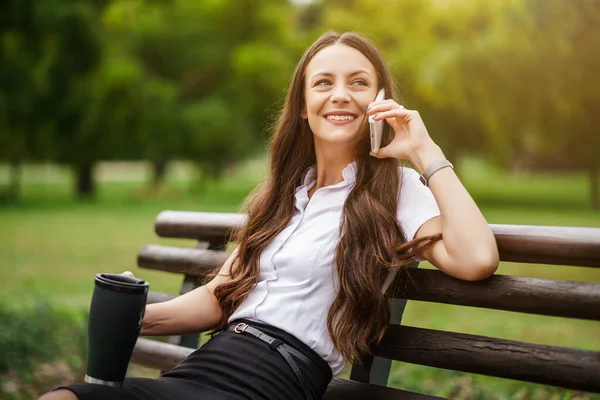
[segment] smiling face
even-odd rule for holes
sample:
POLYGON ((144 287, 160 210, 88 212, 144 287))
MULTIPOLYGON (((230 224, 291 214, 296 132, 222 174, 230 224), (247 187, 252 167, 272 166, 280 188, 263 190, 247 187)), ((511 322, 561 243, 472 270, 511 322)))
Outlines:
POLYGON ((373 65, 360 51, 343 44, 335 44, 324 48, 317 53, 308 64, 305 71, 305 88, 304 92, 305 108, 301 117, 307 119, 314 136, 315 146, 319 147, 325 144, 344 145, 356 146, 358 142, 368 131, 366 114, 363 109, 375 99, 378 89, 377 74, 373 65))

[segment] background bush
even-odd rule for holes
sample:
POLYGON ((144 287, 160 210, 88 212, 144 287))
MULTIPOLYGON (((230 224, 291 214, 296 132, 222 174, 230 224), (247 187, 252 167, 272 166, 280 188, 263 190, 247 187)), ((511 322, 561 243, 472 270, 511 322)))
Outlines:
POLYGON ((26 399, 33 398, 57 385, 69 383, 83 376, 84 366, 86 358, 87 316, 83 310, 75 310, 65 311, 54 308, 46 300, 35 299, 27 305, 17 306, 4 300, 0 300, 0 377, 0 398, 8 400, 26 399))

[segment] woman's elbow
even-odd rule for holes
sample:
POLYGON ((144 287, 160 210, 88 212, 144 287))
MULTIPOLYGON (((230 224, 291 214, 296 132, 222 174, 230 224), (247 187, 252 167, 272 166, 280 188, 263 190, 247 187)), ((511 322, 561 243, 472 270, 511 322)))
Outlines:
POLYGON ((472 281, 476 281, 485 279, 493 275, 497 271, 499 264, 499 255, 496 247, 494 249, 480 253, 463 266, 463 273, 461 279, 472 281))

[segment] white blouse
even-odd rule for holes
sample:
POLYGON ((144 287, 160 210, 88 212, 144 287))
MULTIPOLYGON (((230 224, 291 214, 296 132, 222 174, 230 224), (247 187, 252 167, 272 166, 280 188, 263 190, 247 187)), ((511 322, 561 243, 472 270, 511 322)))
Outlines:
MULTIPOLYGON (((345 366, 345 362, 334 346, 327 329, 327 315, 335 296, 339 283, 334 262, 334 253, 340 238, 339 226, 342 211, 347 195, 354 186, 357 167, 356 161, 349 164, 342 172, 344 180, 338 184, 318 189, 309 201, 308 192, 316 183, 316 166, 311 167, 307 172, 302 185, 296 189, 295 198, 296 209, 287 227, 268 244, 260 256, 260 270, 258 283, 246 299, 231 316, 229 321, 244 318, 272 325, 291 333, 322 357, 330 366, 334 376, 340 373, 345 366)), ((430 190, 421 183, 417 172, 409 168, 398 168, 403 175, 401 195, 397 211, 397 218, 408 240, 412 239, 421 225, 433 217, 440 215, 440 211, 430 190)))

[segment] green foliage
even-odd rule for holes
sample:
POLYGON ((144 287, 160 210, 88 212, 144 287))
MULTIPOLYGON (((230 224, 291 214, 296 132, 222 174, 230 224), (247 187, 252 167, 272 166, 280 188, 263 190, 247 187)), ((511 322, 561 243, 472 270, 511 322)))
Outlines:
POLYGON ((38 0, 9 2, 0 27, 0 88, 0 159, 17 162, 35 159, 50 160, 71 166, 80 177, 77 188, 94 194, 89 172, 99 159, 148 159, 159 164, 182 157, 198 161, 205 176, 218 176, 230 161, 239 159, 263 148, 265 132, 282 96, 297 53, 297 47, 290 44, 293 13, 290 3, 284 0, 255 1, 251 0, 208 1, 182 0, 171 2, 128 0, 68 2, 64 1, 49 3, 38 0))
POLYGON ((268 115, 283 94, 283 89, 291 72, 294 49, 286 44, 289 29, 284 18, 292 12, 288 2, 282 0, 201 2, 190 0, 181 0, 174 3, 131 1, 113 1, 105 14, 104 25, 111 42, 107 43, 108 59, 127 57, 139 65, 140 71, 135 82, 137 97, 129 106, 136 113, 136 121, 131 131, 136 140, 129 153, 154 161, 166 161, 179 157, 197 161, 205 176, 218 176, 229 162, 243 158, 262 146, 262 134, 268 127, 268 115))
POLYGON ((600 45, 600 3, 593 0, 563 1, 559 0, 453 1, 421 0, 382 1, 362 0, 321 0, 305 5, 285 0, 158 1, 154 0, 55 1, 50 3, 40 0, 8 0, 0 19, 0 159, 15 164, 29 160, 48 160, 69 165, 79 174, 78 189, 92 191, 90 170, 97 161, 107 159, 147 159, 158 168, 171 160, 184 158, 196 161, 204 177, 216 177, 232 162, 262 151, 270 128, 280 107, 291 72, 305 46, 328 29, 363 32, 381 48, 401 87, 404 104, 421 112, 431 134, 456 165, 464 155, 478 154, 504 168, 567 168, 588 169, 592 203, 600 208, 600 147, 598 99, 600 56, 592 50, 600 45))
POLYGON ((83 312, 71 311, 60 311, 52 307, 46 300, 34 299, 34 304, 22 304, 18 307, 4 299, 0 299, 0 349, 0 397, 10 399, 28 398, 34 394, 41 394, 41 391, 48 390, 59 381, 73 379, 75 374, 80 374, 85 358, 87 343, 86 317, 83 312))
POLYGON ((394 2, 323 0, 305 11, 313 17, 311 27, 315 34, 324 28, 342 31, 355 30, 365 34, 381 47, 401 86, 406 106, 419 109, 433 137, 453 160, 466 153, 485 154, 489 160, 505 168, 513 167, 550 169, 569 168, 589 170, 591 204, 600 208, 600 159, 597 155, 600 148, 598 91, 600 81, 596 72, 600 66, 600 55, 588 49, 598 47, 600 35, 600 3, 592 0, 580 0, 575 2, 531 0, 516 0, 496 2, 466 1, 405 0, 394 2))
POLYGON ((0 146, 0 157, 10 160, 53 157, 56 146, 52 136, 56 123, 69 96, 64 96, 79 79, 87 74, 99 60, 100 50, 94 24, 94 10, 86 4, 63 1, 51 3, 31 0, 27 1, 10 1, 4 5, 0 27, 0 102, 0 140, 5 146, 0 146))

